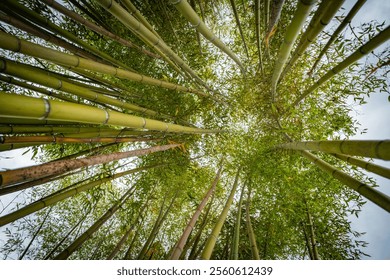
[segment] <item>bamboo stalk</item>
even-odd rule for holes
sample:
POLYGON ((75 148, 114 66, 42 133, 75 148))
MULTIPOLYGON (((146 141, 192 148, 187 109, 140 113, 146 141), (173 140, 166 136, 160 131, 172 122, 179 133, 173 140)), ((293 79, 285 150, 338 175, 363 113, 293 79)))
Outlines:
POLYGON ((280 148, 298 150, 304 150, 319 151, 334 154, 342 154, 375 158, 386 160, 390 160, 390 140, 329 140, 325 141, 318 141, 296 142, 287 143, 282 145, 277 146, 280 148))
POLYGON ((168 144, 170 145, 157 146, 149 148, 123 152, 92 156, 80 159, 62 160, 46 163, 34 166, 0 172, 0 189, 10 185, 41 178, 51 175, 57 174, 57 175, 80 168, 100 164, 106 163, 129 157, 140 156, 156 152, 168 150, 179 146, 179 144, 168 144))
POLYGON ((323 76, 310 87, 301 94, 291 106, 291 107, 295 107, 297 105, 305 98, 315 90, 337 74, 356 62, 361 58, 368 54, 373 50, 390 39, 390 26, 388 26, 369 41, 358 49, 345 59, 336 66, 331 69, 323 76))
POLYGON ((183 247, 184 247, 190 234, 194 228, 197 221, 200 215, 208 200, 212 195, 214 192, 221 175, 223 165, 222 159, 218 170, 215 178, 211 186, 205 195, 202 201, 201 201, 192 217, 188 223, 182 235, 176 245, 170 257, 170 259, 175 260, 179 259, 183 251, 183 247))
POLYGON ((92 30, 100 34, 110 38, 127 47, 133 48, 140 52, 153 58, 160 58, 159 56, 139 46, 128 40, 126 40, 112 33, 104 28, 97 25, 91 22, 74 12, 68 9, 64 6, 53 0, 40 0, 73 20, 82 24, 92 30))
POLYGON ((203 97, 208 97, 208 95, 200 91, 175 84, 159 80, 133 72, 121 69, 89 60, 73 55, 67 54, 26 41, 9 34, 0 31, 0 47, 12 51, 17 52, 51 61, 57 64, 89 70, 114 76, 114 77, 126 79, 144 84, 152 85, 174 90, 193 93, 203 97))
POLYGON ((269 20, 267 34, 266 32, 265 39, 265 43, 267 48, 268 48, 270 39, 274 34, 276 31, 276 27, 280 18, 281 13, 283 5, 285 0, 273 0, 272 3, 271 16, 269 20))
POLYGON ((251 246, 252 258, 256 260, 260 260, 260 258, 255 235, 253 229, 250 216, 250 209, 251 199, 252 187, 250 186, 248 190, 247 198, 246 203, 246 222, 249 239, 250 245, 251 246))
POLYGON ((309 25, 308 29, 306 31, 302 36, 300 41, 291 58, 283 72, 282 77, 286 74, 304 52, 311 43, 315 41, 315 39, 318 35, 327 25, 332 19, 338 10, 341 6, 345 0, 329 0, 327 1, 322 1, 317 11, 309 25))
POLYGON ((222 212, 219 217, 217 222, 214 227, 206 242, 205 247, 202 253, 201 258, 201 259, 206 260, 210 259, 212 253, 218 237, 224 223, 226 219, 235 194, 238 183, 240 171, 240 167, 237 172, 233 186, 222 212))
POLYGON ((106 210, 108 211, 100 218, 86 231, 74 241, 70 245, 53 259, 60 260, 67 259, 75 251, 82 246, 84 242, 88 240, 111 216, 115 214, 115 213, 126 201, 132 194, 135 188, 136 187, 132 186, 110 209, 106 210))
MULTIPOLYGON (((116 98, 110 97, 84 87, 76 85, 49 75, 42 69, 8 60, 0 57, 0 71, 7 74, 49 87, 58 90, 74 94, 96 103, 112 105, 122 109, 125 109, 151 116, 160 116, 160 117, 172 119, 173 117, 165 114, 161 114, 155 111, 133 104, 125 102, 116 98)), ((50 92, 50 95, 56 96, 56 95, 50 92)), ((39 91, 46 94, 46 91, 39 91)))
POLYGON ((330 38, 326 44, 322 49, 320 53, 316 59, 314 64, 309 72, 309 75, 312 75, 318 64, 323 56, 336 39, 341 32, 351 21, 365 3, 368 0, 358 0, 344 19, 341 23, 333 33, 330 38))
POLYGON ((148 44, 155 47, 155 49, 158 48, 163 52, 171 59, 175 62, 186 71, 195 79, 203 85, 207 90, 213 91, 202 79, 198 77, 196 73, 174 52, 171 49, 165 42, 158 37, 140 22, 136 18, 131 15, 117 3, 111 0, 98 0, 97 2, 105 9, 109 12, 114 16, 128 28, 143 40, 146 40, 148 44))
POLYGON ((164 165, 160 164, 158 165, 154 165, 142 167, 137 168, 126 171, 121 172, 98 179, 81 185, 77 187, 71 188, 65 191, 62 191, 56 194, 47 196, 4 216, 0 217, 0 227, 22 218, 33 213, 49 206, 57 203, 71 197, 75 195, 89 190, 97 186, 124 176, 149 169, 159 167, 164 165))
POLYGON ((238 58, 220 39, 216 37, 213 33, 205 24, 191 7, 186 0, 170 0, 170 3, 174 5, 177 9, 192 25, 195 28, 208 40, 212 43, 236 62, 239 67, 240 67, 242 72, 246 72, 244 67, 238 58))
POLYGON ((331 154, 335 157, 345 161, 349 163, 360 167, 386 178, 390 179, 390 168, 388 168, 369 162, 359 159, 341 154, 331 154))
POLYGON ((233 238, 232 258, 234 260, 238 260, 239 243, 240 237, 240 233, 241 219, 243 196, 245 189, 245 185, 242 186, 240 197, 237 208, 237 213, 233 238))
POLYGON ((320 260, 319 253, 318 255, 317 245, 314 228, 313 220, 308 208, 308 206, 306 201, 305 199, 306 212, 308 223, 310 236, 310 240, 311 244, 313 260, 320 260))
POLYGON ((68 102, 61 102, 53 100, 42 99, 5 93, 0 91, 0 100, 3 105, 0 109, 0 117, 11 117, 31 119, 40 119, 94 124, 111 125, 133 128, 156 130, 167 132, 196 133, 214 133, 218 131, 214 130, 207 130, 167 123, 155 120, 130 115, 110 110, 102 109, 86 105, 76 104, 68 102))
POLYGON ((106 53, 101 51, 84 41, 80 39, 76 36, 70 32, 56 25, 37 13, 20 4, 15 1, 9 0, 4 0, 6 3, 12 10, 25 17, 44 28, 48 29, 57 34, 58 34, 72 42, 73 42, 106 61, 114 65, 130 70, 130 68, 125 64, 115 59, 106 53))
POLYGON ((277 85, 283 68, 286 63, 293 46, 293 45, 297 38, 304 24, 306 19, 308 16, 313 5, 317 0, 300 0, 297 5, 297 7, 291 22, 287 28, 283 42, 279 50, 278 57, 275 63, 271 83, 271 96, 273 101, 275 100, 276 90, 277 85))
POLYGON ((390 197, 363 183, 359 181, 347 174, 335 168, 329 164, 315 156, 309 152, 305 151, 300 151, 301 154, 316 165, 321 169, 333 177, 337 179, 342 183, 354 190, 386 211, 390 212, 390 197))
POLYGON ((230 1, 237 26, 239 30, 240 36, 243 43, 244 49, 247 57, 249 60, 249 55, 247 45, 245 41, 245 39, 242 27, 240 21, 236 5, 235 0, 230 0, 230 1))
POLYGON ((260 0, 255 0, 255 23, 256 43, 258 52, 259 60, 259 68, 261 73, 263 74, 264 71, 263 66, 262 50, 261 43, 262 45, 261 38, 261 5, 260 0))

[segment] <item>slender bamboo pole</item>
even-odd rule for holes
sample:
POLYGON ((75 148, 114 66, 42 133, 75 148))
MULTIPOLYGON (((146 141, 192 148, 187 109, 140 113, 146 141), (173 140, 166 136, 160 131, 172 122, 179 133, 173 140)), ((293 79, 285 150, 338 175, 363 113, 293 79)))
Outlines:
POLYGON ((230 0, 230 1, 237 26, 239 30, 240 36, 243 43, 244 49, 247 57, 249 60, 249 55, 247 46, 244 35, 240 20, 236 5, 235 0, 230 0))
POLYGON ((235 194, 238 183, 240 171, 240 167, 237 172, 233 186, 222 212, 220 215, 218 220, 213 229, 206 242, 205 247, 200 258, 206 260, 210 259, 212 253, 218 237, 224 223, 226 219, 235 194))
POLYGON ((132 128, 147 129, 168 132, 193 133, 215 133, 221 131, 212 130, 208 130, 178 125, 126 114, 110 110, 98 108, 86 105, 76 104, 69 102, 61 102, 53 100, 42 99, 6 93, 0 91, 0 103, 4 105, 0 107, 0 116, 11 118, 24 118, 29 119, 65 121, 92 124, 112 125, 132 128))
POLYGON ((82 58, 71 54, 67 54, 26 41, 9 34, 0 31, 0 48, 6 49, 12 51, 17 52, 51 61, 57 64, 89 70, 105 74, 111 75, 118 78, 122 78, 141 83, 179 91, 193 93, 203 97, 208 97, 208 95, 200 91, 175 84, 159 80, 133 72, 121 69, 82 58))
POLYGON ((318 255, 317 245, 314 228, 313 220, 308 207, 306 200, 305 201, 305 205, 308 224, 310 236, 310 240, 312 251, 313 256, 313 260, 320 260, 319 253, 318 255))
POLYGON ((88 240, 106 221, 114 215, 117 210, 121 208, 121 207, 132 194, 135 188, 134 186, 127 190, 126 193, 109 209, 108 209, 106 213, 100 218, 86 231, 74 241, 70 245, 53 259, 60 260, 67 259, 75 251, 82 246, 84 242, 88 240))
POLYGON ((170 145, 157 146, 149 148, 130 151, 92 156, 80 159, 62 160, 46 163, 34 166, 0 172, 0 189, 10 185, 41 178, 56 174, 58 175, 73 170, 84 167, 106 163, 129 157, 140 156, 156 152, 168 150, 179 146, 179 144, 168 144, 170 145))
POLYGON ((257 245, 256 238, 252 225, 250 215, 250 208, 251 200, 252 186, 250 185, 247 196, 246 205, 246 222, 249 239, 251 248, 252 256, 252 258, 256 260, 260 260, 259 251, 257 245))
POLYGON ((287 28, 283 42, 279 50, 278 57, 275 64, 271 81, 271 96, 273 101, 275 100, 276 90, 277 85, 283 68, 286 63, 293 46, 293 45, 297 38, 304 24, 306 19, 308 16, 313 5, 317 0, 300 0, 297 5, 297 7, 291 22, 287 28))
POLYGON ((284 144, 277 146, 280 148, 298 150, 306 150, 319 151, 327 153, 332 153, 359 156, 382 159, 383 160, 390 160, 390 140, 327 140, 325 141, 315 141, 297 142, 293 142, 284 144))
POLYGON ((215 190, 217 184, 220 178, 223 166, 223 160, 221 160, 220 166, 218 170, 215 178, 211 186, 205 195, 202 201, 201 201, 192 217, 188 223, 187 226, 184 231, 173 251, 170 257, 170 259, 179 259, 179 258, 183 251, 183 247, 184 247, 190 234, 194 228, 197 221, 199 217, 209 198, 211 197, 215 190))
POLYGON ((15 211, 1 217, 0 218, 0 227, 19 219, 24 217, 49 206, 52 205, 83 192, 87 191, 97 186, 101 185, 105 183, 127 175, 157 167, 164 166, 161 164, 157 165, 154 165, 137 168, 121 172, 111 175, 106 176, 102 178, 89 182, 67 190, 61 190, 61 192, 51 195, 47 196, 36 201, 15 211))
POLYGON ((268 27, 268 29, 265 36, 265 43, 267 48, 268 48, 270 39, 274 34, 276 31, 276 27, 280 18, 281 13, 283 5, 285 0, 273 0, 272 3, 271 16, 269 20, 268 27))
POLYGON ((390 197, 367 185, 359 181, 347 174, 337 169, 332 166, 309 152, 305 151, 300 151, 301 154, 316 165, 321 169, 347 186, 351 188, 386 211, 390 212, 390 197))
POLYGON ((237 208, 237 213, 233 238, 232 257, 232 259, 236 260, 240 259, 238 257, 239 246, 240 234, 240 230, 241 222, 242 214, 241 216, 242 210, 243 197, 245 190, 245 185, 242 186, 240 197, 237 208))
POLYGON ((112 33, 104 28, 97 25, 91 22, 74 12, 68 9, 64 6, 53 0, 40 0, 73 20, 82 24, 92 30, 96 32, 112 39, 127 47, 133 48, 140 52, 153 58, 160 58, 159 56, 139 46, 128 40, 126 40, 112 33))
POLYGON ((345 161, 349 163, 360 167, 386 178, 390 179, 390 168, 388 168, 369 162, 359 159, 349 156, 341 154, 331 154, 335 157, 345 161))
POLYGON ((212 43, 236 62, 239 67, 241 68, 242 72, 246 72, 244 67, 237 56, 218 38, 212 32, 205 24, 191 7, 186 0, 170 0, 170 3, 174 5, 177 9, 192 25, 195 28, 208 40, 212 43))
POLYGON ((330 38, 326 44, 322 49, 320 53, 316 59, 314 64, 309 72, 309 75, 313 75, 312 74, 316 68, 321 59, 325 54, 329 48, 337 38, 338 36, 351 21, 358 12, 362 6, 366 3, 367 0, 358 0, 344 19, 341 23, 333 33, 330 38))
POLYGON ((345 59, 336 66, 331 69, 323 76, 310 87, 306 90, 300 95, 298 97, 295 101, 290 107, 294 107, 297 105, 305 98, 315 90, 337 74, 356 62, 361 58, 368 54, 373 50, 381 45, 390 39, 390 26, 388 26, 369 41, 358 49, 345 59))
POLYGON ((261 31, 261 5, 260 0, 255 0, 255 27, 256 39, 257 51, 258 49, 259 65, 260 72, 262 75, 264 71, 263 66, 262 48, 261 31))

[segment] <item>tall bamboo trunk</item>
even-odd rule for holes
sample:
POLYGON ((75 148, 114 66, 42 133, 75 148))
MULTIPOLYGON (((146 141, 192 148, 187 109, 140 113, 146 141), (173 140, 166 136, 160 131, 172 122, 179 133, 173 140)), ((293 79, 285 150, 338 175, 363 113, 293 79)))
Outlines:
POLYGON ((251 246, 252 258, 256 260, 260 260, 260 258, 256 240, 256 236, 255 236, 251 221, 250 214, 251 195, 252 191, 252 187, 250 186, 248 190, 247 198, 246 203, 246 223, 248 234, 250 245, 251 246))
POLYGON ((211 186, 198 206, 195 212, 189 222, 178 242, 170 257, 170 259, 179 259, 180 256, 183 251, 183 247, 184 247, 190 234, 194 228, 197 221, 200 215, 208 200, 212 195, 215 190, 217 184, 221 175, 223 165, 222 159, 218 170, 215 178, 211 186))
POLYGON ((93 156, 81 159, 64 160, 46 163, 35 166, 29 167, 6 171, 0 173, 1 183, 0 187, 2 188, 22 182, 37 179, 56 174, 57 175, 73 170, 84 167, 116 161, 123 158, 146 155, 151 153, 168 150, 180 146, 177 144, 168 144, 170 145, 157 146, 149 148, 136 150, 125 152, 120 152, 102 155, 93 156))
POLYGON ((240 232, 241 221, 242 215, 241 216, 242 211, 242 207, 243 197, 245 190, 245 185, 242 186, 240 197, 237 208, 237 213, 233 238, 232 255, 232 259, 236 260, 240 259, 238 257, 239 248, 240 232))
POLYGON ((231 205, 233 201, 234 195, 236 191, 238 183, 240 171, 240 167, 237 172, 233 186, 222 212, 220 215, 218 220, 213 229, 206 242, 205 247, 200 258, 206 260, 210 259, 212 253, 217 240, 219 234, 226 219, 231 205))

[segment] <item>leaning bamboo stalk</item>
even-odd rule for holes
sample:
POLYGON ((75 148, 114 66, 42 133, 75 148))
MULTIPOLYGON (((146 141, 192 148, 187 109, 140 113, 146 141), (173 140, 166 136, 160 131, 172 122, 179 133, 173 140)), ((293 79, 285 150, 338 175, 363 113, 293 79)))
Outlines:
POLYGON ((317 157, 311 153, 303 150, 304 151, 299 151, 303 156, 312 162, 316 165, 321 169, 333 177, 337 179, 342 183, 354 190, 386 211, 390 212, 390 197, 367 185, 359 181, 347 174, 339 170, 317 157))
POLYGON ((305 199, 306 212, 308 223, 309 230, 310 236, 310 240, 313 256, 313 260, 320 260, 320 259, 317 248, 318 245, 316 240, 314 228, 313 220, 308 208, 306 200, 305 199))
POLYGON ((330 38, 326 44, 322 49, 320 53, 316 59, 314 64, 309 72, 310 76, 313 73, 321 59, 325 54, 329 48, 337 38, 338 36, 351 21, 365 3, 368 0, 358 0, 344 19, 334 32, 332 34, 330 38))
POLYGON ((256 42, 259 59, 259 68, 261 73, 263 73, 263 65, 262 50, 261 43, 262 45, 261 38, 261 5, 260 0, 255 0, 255 24, 256 42))
POLYGON ((335 157, 345 161, 349 163, 365 169, 368 171, 372 172, 386 178, 390 179, 390 168, 388 168, 369 162, 359 159, 349 156, 341 154, 331 154, 335 157))
POLYGON ((37 143, 41 144, 54 143, 58 144, 67 143, 121 143, 140 142, 144 142, 160 140, 162 139, 144 138, 140 138, 118 137, 105 137, 85 138, 67 137, 50 135, 52 136, 0 136, 0 145, 5 144, 33 144, 37 143))
POLYGON ((53 0, 40 0, 43 2, 75 21, 78 22, 92 30, 96 32, 112 39, 127 47, 133 48, 140 52, 153 58, 160 58, 159 56, 139 46, 128 40, 126 40, 110 32, 104 28, 97 25, 89 21, 78 14, 68 9, 64 6, 53 0))
POLYGON ((168 150, 180 146, 177 144, 168 144, 170 145, 157 146, 149 148, 123 152, 119 152, 108 154, 98 155, 80 159, 62 160, 42 164, 34 166, 28 167, 5 171, 0 173, 0 188, 2 188, 15 184, 36 179, 42 178, 49 175, 60 174, 84 167, 107 163, 113 161, 130 157, 141 156, 156 152, 168 150))
POLYGON ((297 105, 305 98, 315 90, 337 74, 356 62, 361 58, 368 54, 373 50, 381 45, 390 39, 390 25, 384 29, 384 30, 380 32, 374 37, 370 39, 367 43, 362 46, 341 62, 338 65, 331 69, 323 76, 310 87, 301 94, 291 106, 291 107, 295 107, 297 105))
POLYGON ((150 44, 156 48, 158 48, 167 55, 170 59, 174 61, 207 89, 211 91, 213 90, 190 68, 185 61, 178 56, 165 42, 158 37, 140 22, 136 18, 131 15, 117 3, 111 0, 98 0, 97 2, 105 9, 114 16, 128 28, 138 36, 139 36, 141 40, 146 40, 147 43, 150 44))
POLYGON ((235 0, 230 0, 230 1, 237 26, 239 30, 240 36, 243 43, 244 49, 248 59, 249 59, 249 55, 247 46, 244 35, 240 20, 236 5, 235 0))
POLYGON ((12 16, 0 13, 0 20, 15 27, 27 32, 33 35, 41 38, 58 46, 60 46, 68 50, 74 54, 78 55, 85 58, 91 59, 97 61, 102 62, 105 60, 100 59, 88 52, 60 38, 45 31, 41 28, 37 26, 25 23, 12 16))
POLYGON ((241 216, 242 218, 241 212, 242 214, 242 209, 243 195, 245 190, 245 186, 244 184, 241 190, 240 198, 237 207, 237 212, 235 224, 233 239, 232 258, 234 260, 238 260, 239 244, 240 236, 241 216))
POLYGON ((246 203, 246 222, 249 240, 251 248, 252 256, 252 258, 256 260, 260 260, 259 251, 257 246, 256 237, 254 233, 251 221, 250 214, 251 196, 252 190, 251 185, 248 190, 247 198, 246 203))
POLYGON ((47 196, 4 216, 0 217, 0 227, 22 218, 33 213, 71 197, 83 192, 85 192, 95 187, 124 176, 138 172, 161 166, 164 164, 160 164, 158 165, 154 165, 137 168, 107 176, 70 189, 51 195, 47 196))
POLYGON ((166 132, 195 133, 215 133, 220 131, 214 130, 208 130, 191 127, 188 127, 130 115, 110 110, 102 109, 86 105, 63 102, 5 93, 0 91, 0 103, 4 105, 0 107, 0 117, 11 117, 31 119, 38 119, 75 122, 90 124, 115 125, 124 127, 154 130, 166 132))
MULTIPOLYGON (((170 116, 145 108, 111 97, 105 95, 81 86, 63 80, 50 75, 43 70, 39 68, 11 61, 0 57, 0 71, 7 74, 23 79, 57 90, 67 92, 97 103, 112 105, 122 109, 125 109, 151 116, 159 116, 172 119, 170 116)), ((58 96, 50 92, 50 95, 58 96)), ((41 91, 39 92, 45 93, 45 91, 41 91)))
POLYGON ((183 249, 186 243, 189 236, 194 228, 197 221, 202 211, 210 197, 213 193, 220 178, 222 170, 223 165, 221 160, 220 166, 218 170, 215 178, 211 186, 205 195, 202 201, 201 201, 192 217, 188 223, 182 235, 176 245, 170 257, 170 259, 179 259, 183 251, 183 249))
POLYGON ((9 34, 0 31, 0 47, 12 51, 17 52, 51 61, 57 64, 89 70, 105 74, 111 75, 118 78, 122 78, 141 83, 179 91, 193 93, 206 98, 208 95, 200 91, 175 84, 163 81, 133 72, 121 69, 82 58, 71 54, 67 54, 26 41, 9 34))
POLYGON ((210 259, 212 253, 218 237, 222 228, 223 225, 226 219, 235 194, 238 183, 240 171, 240 167, 237 172, 233 186, 229 196, 223 209, 219 217, 217 222, 214 227, 207 240, 203 251, 201 257, 201 259, 207 260, 210 259))
POLYGON ((298 150, 304 150, 319 151, 332 154, 341 154, 366 157, 375 158, 386 160, 390 160, 390 140, 327 140, 325 141, 315 141, 297 142, 293 142, 284 144, 277 146, 280 148, 298 150))
POLYGON ((275 99, 277 83, 278 83, 282 70, 287 61, 292 49, 293 45, 297 38, 304 24, 306 19, 308 16, 313 5, 317 0, 300 0, 297 5, 297 8, 294 14, 293 18, 291 22, 287 28, 283 42, 279 50, 278 57, 275 63, 271 83, 271 95, 273 100, 275 99))
POLYGON ((315 15, 310 23, 308 28, 302 36, 300 41, 291 58, 283 72, 282 76, 284 76, 291 68, 299 58, 305 51, 309 45, 313 43, 320 32, 327 26, 343 3, 345 0, 331 0, 327 1, 322 1, 318 10, 320 12, 315 15))
POLYGON ((117 210, 121 208, 121 207, 132 194, 135 188, 136 187, 132 186, 110 209, 106 210, 108 211, 100 218, 86 231, 74 241, 70 245, 54 258, 55 260, 67 259, 75 251, 82 246, 84 242, 88 240, 106 221, 114 215, 117 210))
POLYGON ((109 63, 124 68, 122 69, 132 70, 127 65, 116 59, 104 52, 99 50, 90 44, 74 35, 74 34, 64 29, 49 21, 49 19, 45 18, 37 13, 20 4, 15 1, 9 0, 4 0, 6 5, 10 7, 14 11, 42 27, 48 29, 57 34, 80 46, 85 49, 109 63))
POLYGON ((283 6, 285 0, 273 0, 272 4, 271 15, 270 20, 269 18, 268 28, 265 37, 265 43, 267 48, 268 48, 270 39, 274 34, 276 32, 276 28, 280 17, 283 6))
POLYGON ((4 117, 0 115, 0 124, 3 125, 52 125, 61 125, 68 126, 77 125, 77 123, 74 123, 66 121, 51 121, 47 120, 31 119, 20 118, 12 117, 13 118, 8 117, 4 117))
POLYGON ((174 5, 177 9, 192 25, 195 28, 208 40, 212 43, 236 62, 243 72, 246 72, 244 67, 237 56, 218 38, 215 35, 205 24, 191 7, 186 0, 170 0, 170 3, 174 5))

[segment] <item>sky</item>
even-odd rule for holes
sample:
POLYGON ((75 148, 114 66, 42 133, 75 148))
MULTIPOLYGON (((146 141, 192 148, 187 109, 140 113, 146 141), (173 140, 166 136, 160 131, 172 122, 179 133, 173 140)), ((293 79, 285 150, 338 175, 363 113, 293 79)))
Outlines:
MULTIPOLYGON (((372 256, 367 259, 385 259, 390 260, 390 236, 389 232, 390 226, 390 214, 385 211, 374 204, 368 201, 363 207, 359 217, 351 216, 352 229, 361 232, 366 232, 366 234, 360 238, 370 243, 364 252, 372 256)), ((355 108, 357 111, 350 114, 358 120, 361 125, 361 129, 367 128, 367 133, 350 138, 353 139, 390 139, 390 104, 387 93, 373 93, 366 101, 369 103, 355 108)), ((388 25, 390 21, 390 0, 369 0, 353 20, 351 24, 357 26, 372 19, 376 19, 380 22, 386 20, 388 25)), ((37 164, 29 158, 31 158, 31 153, 23 155, 24 149, 20 149, 0 154, 0 170, 11 168, 18 168, 37 164)), ((375 178, 379 186, 378 190, 390 195, 390 180, 368 173, 366 173, 375 178)), ((354 0, 348 0, 343 6, 348 11, 356 1, 354 0)), ((0 210, 9 202, 9 196, 3 196, 0 201, 4 205, 0 205, 0 210)), ((390 168, 390 162, 378 161, 373 162, 390 168)), ((1 228, 0 233, 0 248, 3 234, 1 228)))

